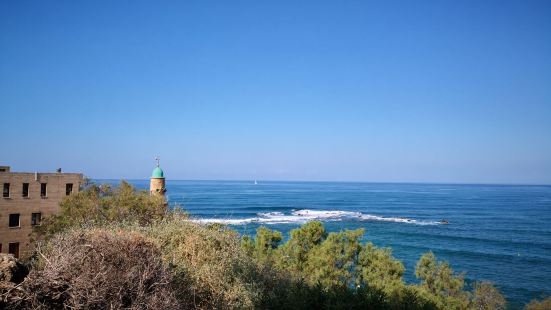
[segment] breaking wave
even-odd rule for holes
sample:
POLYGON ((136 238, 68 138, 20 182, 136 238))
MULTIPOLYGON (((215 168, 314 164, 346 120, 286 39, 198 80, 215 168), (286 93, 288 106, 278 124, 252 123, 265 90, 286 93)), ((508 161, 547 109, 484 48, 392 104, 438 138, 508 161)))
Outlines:
POLYGON ((200 223, 214 223, 234 225, 240 225, 252 223, 271 224, 291 224, 296 223, 300 224, 312 221, 340 221, 344 220, 367 221, 372 221, 391 222, 412 224, 421 225, 436 225, 441 223, 437 221, 426 221, 400 217, 387 217, 350 211, 337 211, 311 210, 306 209, 293 211, 289 214, 285 214, 281 212, 275 212, 257 213, 258 216, 246 218, 198 218, 191 220, 200 223))

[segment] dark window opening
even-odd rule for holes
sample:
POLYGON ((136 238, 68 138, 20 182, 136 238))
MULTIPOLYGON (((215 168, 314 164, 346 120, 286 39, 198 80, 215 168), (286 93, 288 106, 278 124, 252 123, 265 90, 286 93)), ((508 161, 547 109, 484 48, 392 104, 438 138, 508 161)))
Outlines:
POLYGON ((20 214, 10 214, 9 217, 9 227, 19 227, 20 225, 20 214))
POLYGON ((72 192, 73 188, 73 184, 71 183, 67 183, 66 186, 66 195, 70 195, 72 192))
POLYGON ((47 197, 47 183, 41 183, 41 197, 47 197))
POLYGON ((19 258, 19 244, 18 242, 16 243, 9 243, 9 249, 8 253, 11 254, 13 254, 15 258, 19 258))
POLYGON ((29 197, 29 183, 23 183, 22 190, 22 197, 29 197))
POLYGON ((3 197, 5 198, 9 198, 10 196, 10 183, 4 183, 3 186, 3 197))
POLYGON ((32 213, 31 221, 31 225, 34 226, 40 225, 41 219, 41 213, 32 213))

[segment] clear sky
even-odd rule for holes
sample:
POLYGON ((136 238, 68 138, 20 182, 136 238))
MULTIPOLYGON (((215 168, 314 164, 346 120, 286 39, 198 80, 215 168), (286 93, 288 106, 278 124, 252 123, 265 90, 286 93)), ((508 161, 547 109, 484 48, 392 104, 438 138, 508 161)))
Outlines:
POLYGON ((0 162, 20 171, 52 171, 56 168, 82 172, 93 178, 148 178, 158 154, 168 179, 314 180, 408 182, 551 183, 551 0, 391 1, 43 1, 0 0, 0 162))

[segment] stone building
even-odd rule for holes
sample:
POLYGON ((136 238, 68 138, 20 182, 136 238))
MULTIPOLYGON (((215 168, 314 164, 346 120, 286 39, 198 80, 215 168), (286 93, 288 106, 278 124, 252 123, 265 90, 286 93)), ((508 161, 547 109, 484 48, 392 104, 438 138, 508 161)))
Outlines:
POLYGON ((0 253, 10 253, 17 257, 27 255, 30 249, 30 236, 34 226, 39 225, 44 218, 59 211, 59 204, 64 197, 79 191, 80 186, 83 182, 83 175, 79 173, 62 173, 60 168, 57 173, 41 173, 11 172, 9 166, 0 166, 0 186, 2 186, 2 195, 0 199, 0 253))

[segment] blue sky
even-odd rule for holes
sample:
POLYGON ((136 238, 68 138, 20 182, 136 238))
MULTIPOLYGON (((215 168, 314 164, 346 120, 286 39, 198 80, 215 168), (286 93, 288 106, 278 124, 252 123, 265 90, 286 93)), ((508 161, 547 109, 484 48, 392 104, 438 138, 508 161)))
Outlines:
POLYGON ((93 178, 148 178, 158 154, 168 179, 226 179, 494 183, 551 183, 551 1, 192 1, 0 1, 0 164, 7 164, 19 171, 51 171, 60 166, 67 171, 80 171, 93 178))

